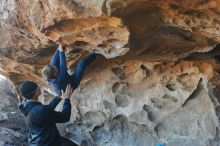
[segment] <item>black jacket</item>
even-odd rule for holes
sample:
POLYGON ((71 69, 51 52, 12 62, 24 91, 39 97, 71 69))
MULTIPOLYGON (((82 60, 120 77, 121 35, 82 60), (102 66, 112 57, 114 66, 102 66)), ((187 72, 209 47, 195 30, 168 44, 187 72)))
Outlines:
POLYGON ((71 106, 69 98, 64 100, 63 108, 61 112, 58 112, 54 110, 55 108, 61 100, 62 99, 58 97, 54 97, 52 101, 47 105, 43 105, 39 102, 34 102, 26 100, 25 100, 19 105, 19 109, 21 110, 25 117, 25 121, 26 121, 30 130, 29 134, 28 139, 30 146, 53 146, 58 145, 59 141, 60 135, 56 126, 56 123, 61 123, 69 121, 71 113, 71 106))

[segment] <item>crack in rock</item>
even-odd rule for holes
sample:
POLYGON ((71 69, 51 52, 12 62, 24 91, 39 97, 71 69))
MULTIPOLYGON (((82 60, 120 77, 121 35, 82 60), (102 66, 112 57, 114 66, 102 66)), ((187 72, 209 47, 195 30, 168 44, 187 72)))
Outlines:
POLYGON ((203 88, 204 90, 204 85, 202 84, 203 80, 201 77, 198 83, 196 88, 192 93, 185 101, 182 105, 183 108, 188 102, 196 97, 197 97, 197 96, 202 90, 203 88))

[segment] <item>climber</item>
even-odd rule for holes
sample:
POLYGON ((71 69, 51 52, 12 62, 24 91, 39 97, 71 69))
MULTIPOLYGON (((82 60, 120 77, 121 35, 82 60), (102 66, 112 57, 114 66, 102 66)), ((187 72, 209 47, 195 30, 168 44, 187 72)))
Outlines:
POLYGON ((68 74, 67 69, 66 60, 64 50, 65 50, 62 45, 59 45, 58 49, 57 49, 52 58, 51 62, 43 68, 42 73, 43 77, 46 79, 57 94, 57 95, 61 95, 63 89, 64 91, 66 87, 70 82, 72 88, 75 90, 78 86, 79 85, 83 75, 85 68, 96 59, 96 54, 92 54, 86 58, 81 60, 78 64, 76 69, 74 72, 74 74, 70 75, 68 74))
POLYGON ((72 94, 73 91, 70 84, 68 84, 64 94, 60 97, 56 96, 54 97, 48 105, 44 105, 39 102, 38 103, 38 98, 41 93, 40 87, 34 82, 30 81, 24 81, 20 86, 19 91, 21 104, 20 102, 19 108, 24 115, 25 116, 25 120, 30 130, 28 137, 29 146, 78 146, 72 142, 71 141, 60 136, 59 132, 56 126, 56 123, 63 123, 69 121, 71 113, 71 107, 70 98, 72 94), (63 108, 61 112, 59 112, 55 111, 55 109, 58 104, 61 100, 61 97, 63 98, 64 99, 63 108))

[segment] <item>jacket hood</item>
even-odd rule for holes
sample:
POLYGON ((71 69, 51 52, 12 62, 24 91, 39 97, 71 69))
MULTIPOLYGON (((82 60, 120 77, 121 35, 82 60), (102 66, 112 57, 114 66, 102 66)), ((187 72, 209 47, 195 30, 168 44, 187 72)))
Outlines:
POLYGON ((19 109, 26 117, 29 112, 35 105, 40 104, 42 103, 36 102, 32 102, 26 99, 25 100, 24 99, 20 105, 19 104, 19 109))

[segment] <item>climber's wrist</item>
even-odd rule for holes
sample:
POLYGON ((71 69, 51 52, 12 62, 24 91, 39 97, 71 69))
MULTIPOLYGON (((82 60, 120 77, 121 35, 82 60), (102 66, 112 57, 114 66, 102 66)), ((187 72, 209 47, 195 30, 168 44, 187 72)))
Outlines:
POLYGON ((60 44, 58 48, 59 51, 62 52, 63 52, 63 46, 60 44))

